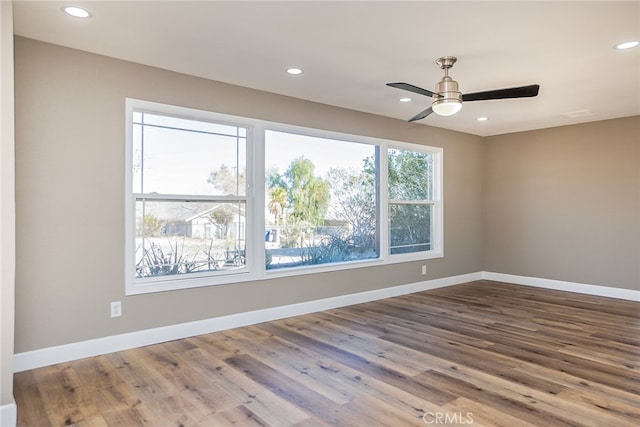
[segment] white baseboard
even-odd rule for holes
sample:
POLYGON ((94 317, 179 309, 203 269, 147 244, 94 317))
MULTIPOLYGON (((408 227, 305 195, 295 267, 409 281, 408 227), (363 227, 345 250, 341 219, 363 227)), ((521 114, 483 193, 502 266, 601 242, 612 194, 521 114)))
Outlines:
POLYGON ((572 292, 637 301, 640 301, 640 291, 547 279, 489 272, 484 271, 403 285, 358 293, 253 311, 163 327, 138 331, 20 353, 14 355, 14 371, 19 372, 31 369, 153 344, 239 327, 305 314, 429 290, 483 279, 572 292))
POLYGON ((15 427, 17 424, 17 407, 15 401, 11 402, 11 403, 0 406, 0 427, 15 427))
POLYGON ((31 369, 114 352, 233 328, 336 308, 453 285, 482 279, 482 272, 467 274, 437 279, 335 297, 253 311, 163 327, 138 331, 36 350, 14 354, 14 373, 31 369))
POLYGON ((557 290, 573 292, 620 299, 636 301, 640 301, 640 291, 627 289, 587 284, 540 278, 498 273, 490 272, 484 272, 480 273, 483 279, 510 283, 557 290))

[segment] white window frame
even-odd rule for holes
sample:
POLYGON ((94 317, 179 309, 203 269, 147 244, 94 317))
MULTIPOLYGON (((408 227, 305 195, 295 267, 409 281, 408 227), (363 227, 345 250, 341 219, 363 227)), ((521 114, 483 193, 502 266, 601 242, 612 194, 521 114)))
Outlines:
POLYGON ((125 103, 126 143, 125 206, 125 226, 126 230, 125 271, 126 294, 129 295, 179 289, 255 280, 255 274, 254 247, 247 243, 253 241, 256 229, 251 227, 255 210, 252 197, 254 169, 253 164, 254 155, 250 154, 252 146, 253 121, 238 117, 192 109, 127 98, 125 103), (180 195, 164 194, 158 196, 133 193, 133 112, 141 112, 193 120, 243 127, 247 128, 246 167, 246 196, 208 196, 181 194, 180 195), (246 226, 245 233, 246 237, 245 258, 249 260, 243 268, 232 270, 195 272, 186 274, 139 278, 135 278, 135 227, 136 201, 141 198, 150 201, 204 201, 229 202, 246 201, 246 226))
MULTIPOLYGON (((443 148, 309 128, 217 113, 128 98, 125 103, 125 127, 126 131, 125 170, 125 294, 131 295, 260 280, 373 266, 439 258, 444 256, 443 232, 444 228, 443 205, 443 148), (247 127, 246 174, 246 269, 218 272, 203 272, 139 279, 135 278, 135 195, 132 188, 133 174, 133 110, 243 127, 247 127), (266 130, 299 134, 349 142, 369 144, 378 147, 378 169, 377 215, 379 248, 379 258, 335 263, 267 270, 265 266, 265 252, 264 231, 265 227, 264 208, 265 204, 264 185, 265 176, 264 153, 265 148, 264 137, 266 130), (433 157, 433 209, 432 250, 426 251, 391 255, 389 247, 389 223, 388 212, 387 153, 389 148, 430 153, 433 157)), ((179 195, 177 200, 183 200, 185 196, 179 195)))
MULTIPOLYGON (((386 216, 385 221, 388 227, 384 227, 388 234, 390 227, 389 228, 390 221, 388 217, 390 203, 397 203, 427 205, 433 206, 432 216, 431 249, 427 251, 423 251, 407 253, 395 254, 390 254, 389 235, 385 236, 387 244, 386 248, 389 258, 398 262, 405 262, 443 257, 443 230, 444 228, 442 182, 443 149, 413 144, 393 142, 387 145, 385 153, 390 149, 396 149, 431 154, 433 163, 432 194, 433 198, 430 200, 397 200, 389 199, 388 190, 387 174, 384 174, 385 181, 384 188, 384 197, 386 201, 385 212, 386 216)), ((385 164, 385 171, 388 170, 388 156, 385 154, 384 158, 385 164)))

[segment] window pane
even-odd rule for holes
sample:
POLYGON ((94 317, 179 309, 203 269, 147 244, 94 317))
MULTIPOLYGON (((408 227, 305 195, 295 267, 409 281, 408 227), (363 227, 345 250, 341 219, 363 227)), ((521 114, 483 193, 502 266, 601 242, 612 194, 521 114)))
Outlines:
POLYGON ((389 209, 390 237, 390 254, 396 254, 426 251, 431 250, 431 240, 432 216, 433 206, 425 204, 390 204, 389 209))
MULTIPOLYGON (((144 125, 142 129, 143 134, 141 146, 142 186, 141 193, 201 195, 223 195, 244 196, 246 192, 246 139, 233 136, 224 136, 192 131, 144 125)), ((167 124, 177 119, 167 118, 167 124)), ((197 122, 179 119, 190 124, 197 122)))
POLYGON ((392 200, 433 200, 433 183, 431 178, 433 175, 433 160, 431 154, 414 151, 395 149, 388 149, 388 170, 389 198, 392 200))
POLYGON ((239 269, 245 266, 245 228, 246 206, 245 202, 235 203, 166 201, 151 201, 137 200, 136 205, 136 250, 135 257, 137 278, 182 274, 196 272, 239 269))
POLYGON ((266 265, 268 269, 351 261, 379 257, 376 224, 376 146, 273 131, 265 131, 265 166, 267 172, 265 186, 265 221, 267 229, 265 233, 266 265))

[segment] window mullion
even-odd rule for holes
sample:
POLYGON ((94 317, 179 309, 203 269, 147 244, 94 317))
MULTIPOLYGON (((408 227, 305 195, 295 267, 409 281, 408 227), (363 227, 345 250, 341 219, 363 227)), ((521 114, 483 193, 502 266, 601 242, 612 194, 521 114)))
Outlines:
POLYGON ((378 148, 378 164, 377 170, 379 199, 378 204, 379 245, 379 256, 383 259, 387 259, 390 252, 389 213, 389 204, 388 199, 389 195, 388 186, 388 148, 386 144, 381 144, 378 148))
POLYGON ((265 132, 264 124, 261 122, 250 128, 251 136, 247 138, 249 143, 247 148, 248 182, 250 186, 247 190, 250 195, 248 202, 249 207, 248 210, 251 215, 250 229, 252 238, 247 241, 247 250, 251 257, 247 259, 250 261, 249 268, 259 277, 264 277, 266 268, 265 263, 266 258, 265 241, 264 237, 266 228, 264 211, 265 203, 265 132))
POLYGON ((246 202, 247 198, 246 196, 239 196, 225 195, 226 196, 193 195, 160 194, 154 193, 150 194, 140 193, 134 193, 133 195, 136 200, 159 201, 174 201, 197 202, 203 201, 208 202, 246 202))
POLYGON ((390 199, 388 204, 396 204, 417 205, 435 205, 437 201, 431 200, 415 200, 395 199, 390 199))

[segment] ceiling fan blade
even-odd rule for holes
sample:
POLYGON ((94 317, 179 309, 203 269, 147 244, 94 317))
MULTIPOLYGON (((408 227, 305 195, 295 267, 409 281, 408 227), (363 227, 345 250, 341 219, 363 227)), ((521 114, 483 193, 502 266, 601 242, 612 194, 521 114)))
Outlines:
POLYGON ((492 90, 467 94, 462 94, 462 101, 476 101, 485 100, 504 99, 515 98, 534 97, 538 95, 540 86, 537 84, 526 86, 502 89, 492 90))
POLYGON ((431 114, 433 111, 431 106, 426 109, 410 119, 409 118, 409 122, 411 122, 423 119, 424 118, 431 114))
POLYGON ((400 83, 387 83, 387 87, 388 86, 408 91, 426 96, 431 97, 435 94, 434 93, 430 91, 407 83, 398 82, 400 83))

